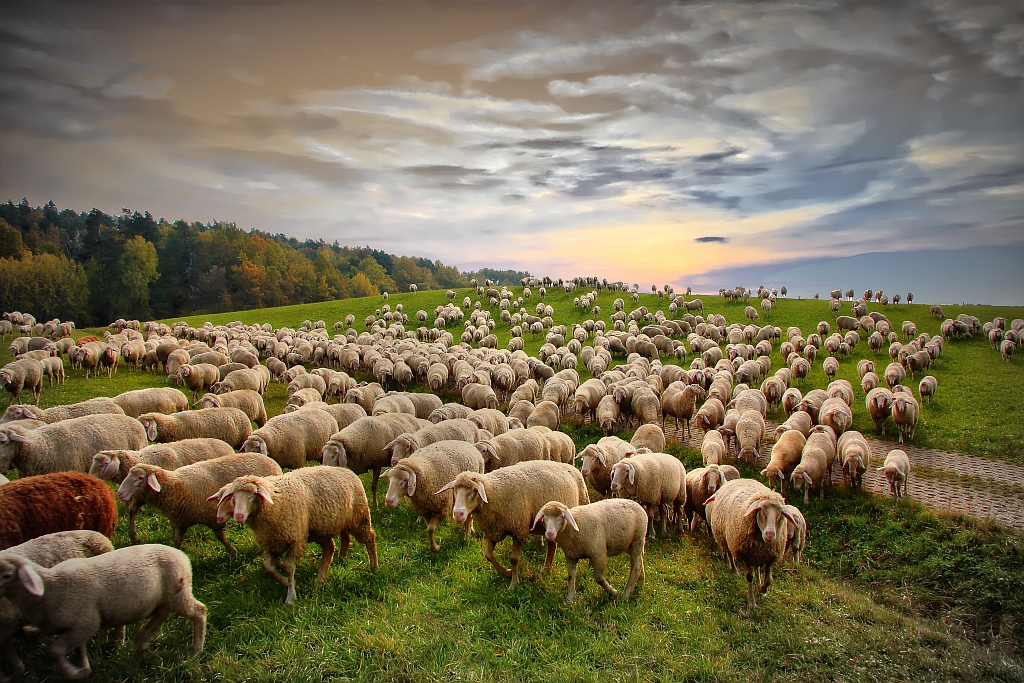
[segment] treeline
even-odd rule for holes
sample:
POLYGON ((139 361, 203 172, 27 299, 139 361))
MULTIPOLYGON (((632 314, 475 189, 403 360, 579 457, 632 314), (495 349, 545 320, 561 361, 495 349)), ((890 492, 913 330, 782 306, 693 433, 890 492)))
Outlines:
POLYGON ((232 223, 171 221, 127 209, 115 217, 96 209, 85 212, 57 208, 52 201, 41 207, 32 207, 25 198, 19 203, 0 204, 0 309, 29 311, 41 319, 56 317, 83 325, 104 325, 117 318, 162 318, 331 300, 407 291, 411 283, 423 289, 465 287, 474 275, 429 259, 393 255, 366 247, 354 248, 254 230, 244 231, 232 223))

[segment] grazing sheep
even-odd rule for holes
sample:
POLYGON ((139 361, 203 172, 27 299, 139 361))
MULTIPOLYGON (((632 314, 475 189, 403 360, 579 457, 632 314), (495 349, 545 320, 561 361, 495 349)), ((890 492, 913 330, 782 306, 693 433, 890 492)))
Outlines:
POLYGON ((381 469, 388 467, 391 461, 391 455, 386 446, 403 434, 413 433, 430 424, 411 415, 399 413, 360 418, 332 435, 322 448, 323 464, 350 469, 358 475, 369 471, 373 472, 371 488, 374 504, 376 507, 377 489, 381 469))
MULTIPOLYGON (((454 490, 453 519, 458 523, 465 523, 471 515, 486 539, 485 556, 500 575, 511 580, 511 587, 515 588, 519 582, 518 566, 523 544, 533 530, 535 517, 544 505, 551 501, 561 502, 569 508, 590 502, 581 472, 570 465, 545 461, 529 461, 496 470, 487 474, 463 472, 436 493, 454 490), (494 546, 507 536, 512 536, 511 569, 504 568, 494 556, 494 546)), ((550 568, 553 562, 556 546, 553 541, 549 541, 545 567, 550 568)))
POLYGON ((767 592, 773 580, 773 566, 784 557, 788 536, 787 524, 797 524, 785 507, 785 499, 756 480, 739 479, 728 482, 707 501, 713 535, 722 553, 729 562, 731 568, 744 569, 748 585, 748 608, 756 610, 754 583, 755 573, 760 572, 763 579, 759 589, 762 594, 767 592))
POLYGON ((603 381, 596 379, 590 379, 583 383, 576 391, 573 398, 573 409, 577 412, 585 419, 589 416, 591 422, 596 422, 597 419, 596 414, 597 408, 601 400, 607 393, 607 389, 603 381))
POLYGON ((535 409, 535 405, 531 401, 525 400, 519 400, 509 408, 508 415, 509 419, 515 418, 525 425, 529 421, 529 417, 535 409))
POLYGON ((902 450, 894 449, 887 454, 883 466, 875 469, 879 472, 883 472, 887 480, 891 494, 897 500, 906 495, 911 467, 908 455, 902 450))
POLYGON ((161 545, 143 545, 120 549, 90 557, 69 559, 48 569, 16 554, 0 559, 0 596, 6 596, 30 624, 44 633, 61 633, 48 649, 62 675, 69 679, 83 679, 91 673, 85 645, 99 628, 115 628, 150 619, 135 638, 139 650, 147 649, 149 641, 171 612, 188 617, 193 623, 192 655, 198 654, 203 648, 206 625, 206 607, 192 596, 192 569, 188 557, 181 551, 161 545), (65 656, 76 649, 79 655, 81 667, 75 667, 65 656))
POLYGON ((323 396, 311 387, 298 390, 289 397, 287 402, 286 409, 291 408, 299 408, 314 402, 323 402, 323 396))
POLYGON ((253 390, 242 389, 224 394, 217 394, 209 393, 205 394, 195 403, 194 407, 206 408, 236 408, 241 410, 259 427, 263 427, 268 419, 263 398, 259 393, 253 390))
POLYGON ((475 446, 484 458, 485 464, 485 473, 525 461, 550 460, 549 445, 542 430, 538 428, 532 429, 516 430, 477 442, 475 446))
POLYGON ((581 473, 595 490, 605 498, 610 494, 611 478, 611 469, 619 460, 632 454, 636 451, 631 444, 615 436, 608 436, 599 440, 597 444, 591 444, 584 448, 577 457, 582 460, 581 473))
POLYGON ((557 430, 559 425, 560 408, 557 404, 551 401, 545 400, 537 404, 531 413, 526 423, 527 428, 537 425, 547 427, 553 430, 557 430))
POLYGON ((649 521, 648 537, 655 539, 654 522, 656 514, 661 517, 663 535, 667 530, 667 522, 671 519, 677 519, 681 532, 683 521, 681 514, 686 497, 686 489, 685 482, 686 472, 681 462, 673 456, 663 453, 645 453, 631 455, 621 460, 611 468, 611 491, 618 493, 620 497, 627 497, 640 503, 648 513, 649 521))
POLYGON ((597 409, 597 418, 603 431, 606 436, 617 429, 621 416, 621 409, 619 403, 615 400, 613 396, 609 395, 602 398, 597 409))
POLYGON ((709 397, 698 411, 694 418, 700 428, 706 432, 715 429, 723 423, 725 415, 725 409, 722 401, 715 397, 709 397))
POLYGON ((685 481, 686 489, 686 502, 683 508, 684 519, 688 522, 689 531, 693 532, 696 528, 698 517, 707 522, 705 503, 716 491, 728 481, 740 478, 740 473, 735 467, 728 465, 709 464, 702 468, 694 469, 687 472, 685 481))
MULTIPOLYGON (((335 418, 339 430, 347 426, 356 420, 366 416, 365 412, 361 406, 357 404, 347 404, 343 403, 335 404, 329 404, 322 402, 311 402, 301 408, 312 409, 325 411, 335 418)), ((292 406, 286 406, 286 412, 291 412, 300 408, 294 405, 292 406)))
POLYGON ((56 406, 43 410, 36 406, 24 405, 13 405, 8 407, 0 421, 0 425, 16 420, 33 419, 49 424, 65 420, 95 414, 112 414, 125 415, 124 411, 111 399, 106 397, 99 397, 73 404, 56 406))
POLYGON ((913 441, 920 413, 920 406, 916 399, 908 393, 899 392, 894 394, 892 405, 892 417, 899 433, 899 443, 903 444, 904 440, 913 441))
POLYGON ((465 385, 462 389, 462 403, 466 406, 474 410, 484 408, 496 409, 498 405, 497 397, 494 391, 491 387, 476 383, 471 383, 465 385))
POLYGON ((276 462, 265 456, 245 453, 234 453, 221 457, 185 465, 173 470, 168 470, 152 464, 138 464, 131 468, 118 489, 117 495, 124 502, 133 503, 140 508, 146 504, 152 505, 169 519, 173 530, 175 547, 180 548, 186 531, 195 524, 202 524, 213 530, 217 538, 232 555, 237 554, 224 535, 224 524, 217 521, 215 506, 209 505, 207 498, 215 493, 225 484, 243 475, 270 476, 282 473, 276 462))
POLYGON ((309 460, 322 461, 322 450, 324 446, 338 430, 338 423, 331 414, 325 411, 313 409, 302 409, 270 418, 264 426, 251 433, 244 441, 240 450, 246 453, 258 453, 271 458, 283 467, 291 469, 301 468, 309 460))
POLYGON ((852 487, 861 487, 863 482, 863 475, 870 463, 871 453, 870 447, 866 439, 859 431, 848 431, 837 440, 837 456, 842 468, 843 476, 843 481, 852 487))
POLYGON ((347 557, 351 535, 366 547, 371 569, 377 572, 376 536, 371 525, 371 518, 365 491, 356 473, 343 468, 314 466, 300 468, 282 475, 265 477, 243 476, 224 486, 209 499, 217 502, 217 523, 223 524, 230 516, 249 527, 263 551, 263 567, 287 588, 285 605, 292 605, 296 596, 295 581, 295 567, 304 554, 309 539, 320 545, 323 551, 315 583, 320 584, 325 580, 336 548, 334 538, 340 539, 340 557, 347 557))
POLYGON ((172 387, 156 387, 125 392, 116 396, 111 400, 123 410, 124 414, 133 418, 137 418, 147 413, 157 413, 170 414, 188 410, 188 401, 186 396, 180 391, 172 387))
POLYGON ((380 384, 374 382, 355 387, 346 392, 345 397, 345 403, 356 403, 363 407, 368 416, 373 412, 374 403, 385 395, 385 391, 380 384))
POLYGON ((803 449, 806 443, 806 439, 800 431, 794 430, 789 430, 780 435, 772 449, 770 462, 759 474, 768 478, 770 488, 774 489, 777 481, 780 486, 780 492, 784 493, 786 480, 792 471, 800 461, 803 449))
POLYGON ((0 486, 0 550, 23 543, 39 536, 60 531, 91 530, 112 538, 117 522, 117 508, 111 489, 103 482, 82 472, 60 472, 51 474, 24 477, 0 486))
POLYGON ((628 598, 639 581, 644 579, 644 565, 645 533, 648 525, 647 514, 638 503, 627 499, 609 499, 570 508, 562 502, 552 501, 544 505, 538 512, 534 520, 534 526, 544 521, 546 539, 561 548, 566 558, 568 574, 568 602, 572 602, 575 596, 577 562, 585 557, 590 560, 595 580, 613 598, 619 593, 605 578, 608 557, 628 552, 630 556, 630 572, 622 596, 628 598))
POLYGON ((168 414, 152 412, 139 416, 138 421, 144 426, 147 437, 150 441, 164 443, 193 438, 219 438, 235 448, 240 448, 252 432, 252 424, 247 414, 238 408, 222 407, 179 412, 168 414))
POLYGON ((241 389, 248 389, 256 391, 262 395, 265 391, 269 381, 270 371, 264 366, 260 365, 254 368, 235 370, 227 374, 222 380, 211 387, 214 393, 222 394, 241 389))
MULTIPOLYGON (((809 502, 810 489, 816 487, 819 491, 819 499, 823 501, 825 485, 830 482, 832 461, 835 457, 835 451, 833 447, 831 454, 822 448, 822 434, 816 433, 808 438, 802 452, 800 461, 793 470, 790 476, 793 486, 796 491, 803 489, 805 505, 809 502)), ((824 437, 830 441, 832 437, 824 437)))
POLYGON ((822 425, 830 427, 837 435, 841 435, 853 425, 853 414, 851 408, 843 399, 837 398, 828 398, 822 405, 818 413, 818 423, 822 425))
POLYGON ((786 554, 791 551, 796 564, 800 564, 803 552, 806 546, 807 534, 807 525, 806 520, 800 510, 794 506, 790 505, 785 505, 783 509, 790 514, 793 523, 787 523, 787 531, 786 554))
POLYGON ((442 441, 457 441, 474 444, 478 441, 480 430, 477 424, 465 419, 447 420, 421 429, 411 434, 403 434, 386 445, 385 449, 389 451, 391 456, 391 465, 395 467, 401 459, 411 456, 421 448, 442 441))
POLYGON ((42 387, 42 378, 45 373, 43 367, 39 361, 31 358, 16 360, 0 368, 0 384, 13 395, 8 405, 20 402, 20 392, 25 389, 30 389, 33 394, 34 403, 38 404, 39 397, 42 387))
POLYGON ((178 370, 177 377, 179 382, 192 392, 192 400, 196 401, 200 393, 208 390, 221 379, 217 366, 206 363, 182 365, 178 370))
MULTIPOLYGON (((399 461, 396 465, 383 474, 389 478, 389 485, 385 500, 386 507, 395 508, 403 498, 407 499, 410 507, 416 514, 427 521, 427 531, 429 544, 433 552, 440 552, 440 547, 435 540, 435 531, 439 524, 450 515, 454 504, 454 495, 448 492, 434 493, 464 471, 484 473, 484 461, 478 450, 471 444, 465 441, 447 441, 443 440, 424 445, 409 457, 399 461)), ((471 527, 471 518, 465 522, 465 530, 468 538, 471 527)))
POLYGON ((429 421, 435 424, 448 419, 464 419, 468 418, 473 414, 474 410, 468 407, 458 403, 449 403, 443 405, 439 408, 432 411, 428 417, 429 421))
POLYGON ((711 430, 705 433, 701 446, 702 461, 704 465, 715 464, 721 464, 728 453, 728 448, 722 435, 718 430, 711 430))
POLYGON ((480 429, 488 431, 493 435, 500 435, 506 433, 510 428, 508 418, 500 411, 496 409, 486 408, 482 408, 472 412, 466 419, 470 420, 480 429))
POLYGON ((741 461, 746 461, 753 465, 760 456, 759 451, 765 432, 765 424, 761 413, 756 410, 745 410, 741 415, 735 429, 735 437, 739 448, 738 457, 741 461))
POLYGON ((784 422, 778 425, 775 434, 776 441, 785 432, 791 430, 796 430, 806 437, 810 435, 812 427, 814 426, 809 413, 802 411, 796 411, 784 422))
POLYGON ((929 406, 932 404, 932 400, 937 389, 937 379, 933 376, 928 375, 922 378, 919 384, 919 393, 922 402, 926 398, 927 398, 929 406))
POLYGON ((87 472, 96 453, 103 450, 123 449, 138 450, 146 445, 145 431, 138 421, 124 415, 110 414, 93 414, 45 425, 33 430, 5 430, 11 449, 4 449, 21 477, 65 471, 87 472))
POLYGON ((664 452, 666 444, 665 434, 659 425, 655 424, 644 424, 637 429, 630 441, 631 446, 638 451, 644 447, 653 453, 660 453, 664 452))

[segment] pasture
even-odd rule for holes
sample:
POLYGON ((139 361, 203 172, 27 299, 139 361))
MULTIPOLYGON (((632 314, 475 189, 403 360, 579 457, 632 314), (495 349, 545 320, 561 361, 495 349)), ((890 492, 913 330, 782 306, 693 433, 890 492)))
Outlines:
MULTIPOLYGON (((229 558, 208 528, 193 527, 181 547, 193 561, 195 594, 210 610, 205 652, 186 659, 191 630, 184 620, 172 616, 145 654, 101 634, 89 645, 95 681, 270 680, 466 681, 587 680, 799 681, 1020 680, 1024 673, 1024 593, 1019 589, 1024 560, 1024 535, 987 522, 936 514, 911 501, 898 502, 835 485, 823 502, 792 499, 806 515, 811 533, 803 565, 787 562, 755 612, 746 608, 744 578, 730 572, 706 533, 661 536, 647 545, 646 580, 629 600, 612 600, 594 583, 588 566, 581 565, 576 602, 565 605, 566 564, 559 553, 553 572, 542 572, 543 548, 535 542, 525 546, 521 586, 515 591, 485 563, 480 539, 464 540, 449 520, 439 530, 440 554, 427 549, 423 526, 406 506, 372 509, 381 570, 371 574, 363 547, 355 544, 346 559, 337 558, 323 587, 312 587, 319 549, 311 545, 297 572, 298 598, 293 608, 283 606, 284 589, 260 566, 261 551, 247 530, 232 523, 227 534, 239 555, 229 558)), ((924 405, 914 444, 1024 465, 1024 372, 1020 356, 1007 364, 979 335, 970 340, 949 340, 932 372, 939 381, 934 406, 924 405)), ((189 325, 234 321, 296 327, 304 320, 325 320, 328 327, 352 313, 361 331, 363 318, 382 306, 381 296, 187 318, 189 325)), ((114 378, 83 379, 81 370, 70 371, 64 387, 43 387, 42 408, 167 383, 162 373, 131 372, 122 366, 114 378)), ((834 320, 826 301, 780 299, 763 324, 812 330, 819 320, 834 320)), ((855 385, 854 428, 878 439, 866 411, 856 372, 857 359, 874 358, 863 341, 840 365, 839 375, 855 385)), ((43 639, 19 638, 30 681, 58 680, 43 639)), ((919 331, 937 335, 941 321, 930 318, 926 304, 885 308, 895 331, 903 320, 914 320, 919 331)), ((557 325, 581 322, 593 315, 573 307, 573 296, 553 286, 545 297, 557 325)), ((982 320, 1024 318, 1024 307, 944 306, 946 318, 966 313, 982 320)), ((415 311, 445 304, 444 290, 390 296, 390 306, 402 303, 415 329, 415 311)), ((170 524, 149 508, 139 515, 139 537, 145 542, 172 543, 170 524)), ((570 418, 562 426, 580 449, 603 436, 599 428, 570 418)), ((702 295, 705 310, 742 323, 745 305, 702 295)), ((268 415, 283 412, 285 386, 272 382, 266 397, 268 415)), ((629 561, 621 555, 610 561, 609 580, 621 589, 629 561)), ((700 466, 699 452, 669 444, 688 468, 700 466)), ((635 306, 667 310, 668 300, 643 293, 635 306)), ((602 292, 596 300, 606 321, 618 293, 602 292)), ((818 357, 804 387, 827 385, 818 357)), ((128 544, 126 514, 113 540, 118 548, 128 544)), ((525 334, 526 352, 534 356, 544 339, 525 334)), ((509 341, 508 326, 498 323, 499 349, 509 341)), ((459 290, 455 302, 478 298, 473 290, 459 290)), ((875 362, 883 368, 890 361, 884 349, 875 362)), ((775 343, 772 368, 783 366, 775 343)), ((508 541, 499 546, 498 557, 508 557, 508 541)), ((536 292, 524 306, 530 311, 539 299, 536 292)), ((744 476, 757 477, 754 468, 741 466, 744 476)))

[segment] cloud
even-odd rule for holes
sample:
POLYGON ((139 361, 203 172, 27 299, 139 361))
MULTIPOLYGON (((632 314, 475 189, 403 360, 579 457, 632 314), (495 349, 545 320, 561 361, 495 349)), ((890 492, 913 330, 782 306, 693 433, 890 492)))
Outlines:
POLYGON ((251 74, 243 69, 228 68, 225 72, 233 78, 241 82, 251 85, 262 87, 265 85, 265 81, 263 77, 251 74))
POLYGON ((721 236, 702 236, 694 239, 694 242, 699 244, 708 243, 713 243, 724 244, 729 242, 729 238, 721 236))

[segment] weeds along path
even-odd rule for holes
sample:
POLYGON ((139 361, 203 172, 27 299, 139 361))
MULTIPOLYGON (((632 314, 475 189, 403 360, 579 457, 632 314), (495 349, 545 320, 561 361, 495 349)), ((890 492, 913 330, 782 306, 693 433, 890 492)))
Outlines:
MULTIPOLYGON (((890 495, 885 476, 875 470, 883 461, 887 453, 894 448, 902 448, 911 459, 912 469, 907 496, 936 511, 948 511, 980 519, 992 519, 1004 526, 1024 532, 1024 468, 1009 463, 977 457, 892 443, 868 438, 873 456, 873 465, 865 474, 865 489, 882 496, 890 495)), ((698 430, 684 437, 681 429, 675 429, 670 420, 665 429, 667 436, 677 439, 683 446, 699 449, 704 434, 698 430)), ((770 453, 770 448, 763 448, 759 466, 767 465, 770 453)), ((842 480, 841 471, 837 468, 833 470, 834 483, 841 485, 842 480)), ((766 421, 767 433, 773 433, 778 423, 766 421)))

